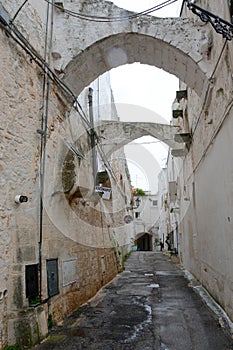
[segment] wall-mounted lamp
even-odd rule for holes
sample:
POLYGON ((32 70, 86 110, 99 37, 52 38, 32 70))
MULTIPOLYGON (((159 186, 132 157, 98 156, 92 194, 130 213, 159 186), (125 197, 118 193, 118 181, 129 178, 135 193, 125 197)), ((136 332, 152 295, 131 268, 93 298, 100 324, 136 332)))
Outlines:
POLYGON ((141 201, 139 197, 137 197, 135 201, 137 209, 139 206, 141 201))
POLYGON ((135 202, 136 206, 134 206, 132 205, 126 208, 128 210, 126 211, 136 209, 139 207, 141 201, 139 197, 138 196, 135 200, 135 202))

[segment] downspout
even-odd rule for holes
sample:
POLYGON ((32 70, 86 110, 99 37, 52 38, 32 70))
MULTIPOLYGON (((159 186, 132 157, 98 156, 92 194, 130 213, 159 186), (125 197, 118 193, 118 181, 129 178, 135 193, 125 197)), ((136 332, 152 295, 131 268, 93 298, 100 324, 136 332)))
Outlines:
POLYGON ((89 115, 91 128, 90 133, 91 146, 92 162, 93 175, 94 185, 94 190, 97 183, 97 178, 96 180, 97 171, 96 154, 95 145, 96 147, 95 140, 94 124, 93 111, 93 90, 90 86, 89 89, 88 99, 89 105, 89 115))
POLYGON ((51 55, 53 32, 54 0, 52 0, 52 4, 50 29, 49 52, 48 51, 49 20, 50 4, 47 5, 46 33, 45 38, 44 61, 45 62, 44 69, 43 90, 43 94, 42 98, 43 100, 41 110, 42 108, 41 129, 39 132, 41 135, 40 165, 40 208, 39 231, 39 292, 40 300, 42 297, 42 253, 43 231, 43 214, 44 206, 43 208, 44 188, 45 169, 46 157, 47 131, 48 125, 49 102, 50 80, 46 72, 46 61, 50 67, 51 60, 51 55), (48 63, 47 61, 47 53, 48 55, 48 63))

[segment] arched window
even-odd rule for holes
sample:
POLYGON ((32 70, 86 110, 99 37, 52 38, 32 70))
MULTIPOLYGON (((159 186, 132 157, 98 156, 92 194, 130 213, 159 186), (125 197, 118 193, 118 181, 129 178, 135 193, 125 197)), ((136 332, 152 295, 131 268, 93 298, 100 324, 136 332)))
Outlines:
POLYGON ((230 16, 232 24, 233 22, 233 0, 228 0, 229 7, 230 11, 230 16))

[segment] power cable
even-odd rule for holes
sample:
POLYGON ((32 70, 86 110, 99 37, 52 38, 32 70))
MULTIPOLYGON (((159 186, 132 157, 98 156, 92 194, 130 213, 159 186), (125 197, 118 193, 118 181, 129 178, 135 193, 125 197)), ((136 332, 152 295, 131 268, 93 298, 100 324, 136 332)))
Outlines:
MULTIPOLYGON (((42 70, 47 76, 47 78, 51 79, 55 84, 59 86, 62 90, 64 92, 72 98, 72 107, 77 111, 83 122, 88 135, 90 135, 91 126, 86 115, 78 101, 77 96, 73 92, 52 70, 47 63, 27 40, 18 30, 15 26, 11 21, 9 25, 4 27, 5 31, 31 58, 42 70)), ((119 189, 122 196, 127 200, 125 193, 123 193, 115 175, 114 171, 106 158, 105 154, 99 142, 100 138, 95 131, 95 135, 97 142, 97 146, 101 157, 105 165, 108 170, 110 175, 116 184, 119 189)), ((16 14, 17 15, 22 8, 26 4, 26 0, 16 14)), ((52 2, 46 1, 54 6, 52 2)), ((178 1, 177 0, 173 0, 172 2, 178 1)))
POLYGON ((197 120, 194 127, 192 131, 193 136, 196 130, 201 117, 205 107, 208 100, 208 97, 207 99, 210 90, 211 82, 213 79, 220 62, 226 47, 227 41, 227 39, 225 39, 225 40, 218 58, 212 73, 209 79, 209 83, 207 89, 205 93, 204 103, 203 104, 197 120))
MULTIPOLYGON (((153 7, 143 11, 141 12, 131 14, 133 15, 121 16, 110 17, 102 16, 92 15, 76 12, 66 9, 63 7, 56 4, 52 5, 64 12, 73 17, 93 22, 108 23, 120 21, 124 21, 132 19, 137 18, 143 15, 147 15, 151 13, 159 10, 163 8, 172 4, 173 3, 179 1, 177 0, 166 0, 164 2, 153 7)), ((48 3, 52 3, 48 0, 43 0, 48 3)))
MULTIPOLYGON (((142 145, 146 144, 150 144, 165 143, 166 145, 166 141, 173 141, 173 139, 165 139, 161 140, 154 141, 142 142, 130 142, 126 145, 129 146, 142 145)), ((110 145, 114 143, 112 142, 110 143, 105 143, 105 145, 110 145)), ((149 135, 148 136, 156 138, 153 136, 149 135)), ((115 144, 117 144, 116 142, 115 144)), ((147 135, 146 136, 147 138, 147 135)))
POLYGON ((42 58, 34 48, 27 40, 18 30, 13 23, 8 27, 4 27, 5 30, 10 37, 25 51, 48 76, 52 81, 62 89, 62 91, 72 98, 72 106, 79 114, 84 123, 90 127, 91 127, 87 118, 79 102, 77 97, 69 87, 57 76, 47 63, 44 58, 42 58))
POLYGON ((17 17, 19 13, 27 2, 29 1, 27 0, 25 0, 23 3, 16 12, 11 21, 12 24, 16 18, 17 17))
POLYGON ((126 194, 122 191, 120 184, 119 184, 116 176, 112 167, 107 159, 105 154, 100 143, 96 143, 98 144, 96 146, 100 156, 107 170, 108 170, 111 177, 115 183, 118 188, 119 191, 122 197, 124 198, 126 204, 127 202, 127 198, 126 194))

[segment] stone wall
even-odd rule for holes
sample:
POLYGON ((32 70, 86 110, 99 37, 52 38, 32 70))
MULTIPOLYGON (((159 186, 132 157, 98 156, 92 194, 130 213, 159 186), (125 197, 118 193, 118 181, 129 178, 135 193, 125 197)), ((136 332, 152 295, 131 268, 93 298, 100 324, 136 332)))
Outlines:
MULTIPOLYGON (((1 217, 0 270, 0 349, 7 344, 16 344, 30 346, 44 337, 48 331, 48 320, 58 323, 96 293, 98 289, 112 279, 121 268, 121 257, 130 249, 130 238, 134 232, 128 226, 125 230, 124 218, 125 212, 125 198, 119 191, 118 181, 122 180, 122 191, 130 201, 131 196, 128 173, 125 164, 115 165, 116 183, 109 176, 112 189, 111 201, 93 198, 94 191, 91 157, 90 142, 79 113, 75 112, 70 103, 57 85, 51 82, 48 94, 48 121, 46 127, 46 144, 44 182, 43 212, 40 205, 41 184, 40 180, 41 162, 41 141, 43 137, 42 112, 46 113, 43 97, 44 72, 1 27, 0 32, 1 60, 2 64, 0 98, 1 103, 0 122, 1 143, 0 148, 0 213, 1 217), (40 265, 41 252, 41 268, 38 275, 42 305, 30 306, 27 291, 26 271, 28 266, 40 265), (48 290, 48 261, 57 261, 58 271, 58 292, 51 296, 48 290), (66 139, 85 155, 85 160, 75 156, 67 145, 66 139), (20 194, 27 196, 28 202, 19 204, 15 202, 15 196, 20 194)), ((32 2, 25 4, 14 23, 42 57, 44 53, 46 3, 38 8, 37 2, 32 2)), ((116 117, 107 76, 98 87, 106 98, 106 119, 116 117)), ((13 3, 7 0, 2 4, 12 18, 21 4, 20 0, 13 3)), ((87 89, 80 98, 81 107, 88 117, 87 89)), ((92 84, 96 94, 97 82, 92 84)), ((122 152, 114 157, 123 156, 122 152)), ((95 99, 96 107, 99 102, 95 99)))
POLYGON ((36 130, 40 124, 39 112, 41 96, 42 75, 40 70, 4 32, 0 29, 1 60, 2 64, 1 77, 1 122, 0 126, 1 136, 1 184, 0 188, 1 208, 1 242, 0 247, 1 275, 0 292, 4 296, 0 302, 0 319, 1 328, 0 347, 7 343, 8 332, 12 331, 8 322, 9 312, 13 314, 15 309, 24 307, 22 294, 23 286, 23 265, 35 260, 37 255, 37 246, 38 238, 35 234, 38 226, 38 196, 39 192, 38 177, 38 145, 39 140, 36 130), (28 196, 30 205, 19 205, 14 202, 14 197, 20 193, 28 196))
MULTIPOLYGON (((182 165, 179 182, 181 197, 181 223, 179 228, 182 235, 182 261, 204 284, 232 317, 232 255, 231 180, 232 166, 230 148, 232 141, 230 130, 232 83, 232 48, 207 25, 194 18, 168 19, 159 19, 146 16, 141 19, 105 25, 79 22, 56 10, 53 43, 53 47, 48 49, 52 55, 51 66, 78 95, 81 91, 79 113, 75 111, 67 94, 61 92, 61 82, 51 83, 48 93, 48 125, 41 124, 42 113, 46 113, 46 88, 43 71, 1 27, 0 32, 1 58, 2 63, 0 96, 1 104, 0 196, 1 200, 0 289, 0 347, 18 342, 30 345, 46 335, 48 320, 59 323, 77 307, 93 295, 100 287, 114 276, 120 266, 120 258, 129 250, 133 236, 132 226, 124 227, 125 208, 131 198, 128 174, 124 164, 115 160, 124 156, 120 150, 108 160, 111 164, 105 184, 112 187, 112 196, 110 201, 100 199, 94 191, 92 161, 93 154, 83 118, 89 118, 88 101, 88 89, 84 90, 95 78, 112 68, 126 63, 139 62, 157 66, 175 74, 188 85, 187 123, 193 135, 193 142, 182 165), (26 292, 25 272, 28 266, 40 263, 41 252, 41 268, 40 272, 42 305, 30 308, 26 292), (44 125, 46 134, 43 211, 40 200, 41 141, 44 125), (48 276, 53 281, 53 272, 47 273, 48 265, 51 261, 58 269, 58 291, 48 291, 48 276), (28 198, 28 203, 16 204, 14 199, 17 194, 25 194, 28 198), (86 159, 75 157, 70 149, 71 143, 86 159), (190 199, 190 203, 186 207, 184 198, 190 199), (218 209, 218 215, 211 215, 218 209)), ((46 2, 41 6, 34 0, 22 7, 14 23, 40 55, 44 57, 46 31, 46 2)), ((93 1, 88 4, 84 1, 66 1, 65 5, 80 11, 89 11, 95 8, 96 14, 117 15, 129 15, 127 11, 117 9, 113 4, 100 1, 98 9, 93 1)), ((95 121, 104 113, 109 114, 103 119, 116 118, 110 90, 102 97, 105 105, 102 112, 95 107, 95 121)), ((6 0, 2 3, 12 19, 22 2, 6 0)), ((224 16, 228 12, 214 0, 213 10, 224 16)), ((94 100, 98 98, 99 81, 93 84, 94 100)), ((100 156, 101 171, 105 162, 100 156)))
MULTIPOLYGON (((193 273, 225 310, 233 321, 232 282, 233 278, 232 271, 232 229, 232 212, 233 208, 232 197, 232 146, 233 142, 231 130, 232 126, 232 90, 233 86, 232 77, 232 42, 227 42, 213 30, 212 37, 212 43, 209 53, 209 60, 214 63, 213 69, 208 72, 210 79, 207 88, 200 97, 181 82, 181 89, 188 88, 188 98, 185 106, 186 122, 186 130, 192 134, 192 141, 187 156, 183 158, 183 162, 176 162, 178 174, 173 173, 174 178, 178 183, 178 193, 180 201, 179 232, 181 236, 181 255, 184 266, 193 273)), ((227 20, 229 12, 227 1, 224 6, 217 1, 212 2, 198 1, 199 5, 204 8, 208 5, 208 10, 227 20)), ((184 9, 184 15, 190 15, 190 13, 184 9)), ((168 166, 171 171, 171 161, 168 166)))

